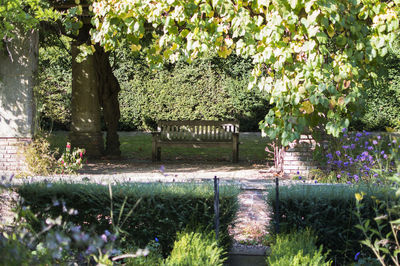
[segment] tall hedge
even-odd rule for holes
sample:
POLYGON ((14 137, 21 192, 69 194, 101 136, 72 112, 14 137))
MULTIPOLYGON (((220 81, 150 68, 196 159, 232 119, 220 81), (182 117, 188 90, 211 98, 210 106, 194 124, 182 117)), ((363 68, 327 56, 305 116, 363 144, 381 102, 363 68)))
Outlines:
POLYGON ((268 110, 268 104, 259 91, 249 91, 247 87, 251 64, 244 59, 236 58, 229 59, 237 69, 227 69, 228 62, 223 62, 214 58, 199 60, 191 64, 180 62, 174 65, 166 66, 163 70, 152 72, 144 67, 140 58, 131 59, 135 64, 132 69, 137 69, 129 79, 123 76, 128 72, 125 68, 121 68, 116 72, 121 81, 122 89, 120 94, 121 114, 120 124, 122 129, 141 129, 148 130, 154 129, 157 120, 201 119, 210 120, 237 119, 241 122, 241 131, 258 131, 258 122, 262 120, 268 110))

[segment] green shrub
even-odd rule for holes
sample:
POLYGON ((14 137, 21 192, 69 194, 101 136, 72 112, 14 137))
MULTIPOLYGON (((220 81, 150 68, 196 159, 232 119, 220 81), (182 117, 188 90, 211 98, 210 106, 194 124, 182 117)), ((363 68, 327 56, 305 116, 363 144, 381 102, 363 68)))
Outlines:
POLYGON ((57 162, 55 158, 57 151, 52 151, 47 136, 43 135, 37 135, 33 141, 26 146, 22 147, 22 152, 24 156, 27 167, 28 174, 39 175, 48 175, 53 174, 57 165, 57 162))
MULTIPOLYGON (((110 229, 113 224, 121 226, 123 245, 135 245, 142 248, 157 236, 162 248, 163 255, 167 254, 171 249, 177 233, 187 228, 195 228, 199 225, 205 228, 212 228, 214 215, 213 202, 213 186, 204 184, 123 184, 112 186, 112 197, 109 196, 109 187, 96 184, 77 184, 57 183, 51 184, 35 183, 33 184, 26 184, 18 188, 18 193, 25 199, 24 204, 30 207, 34 213, 38 213, 39 220, 43 220, 50 216, 55 217, 62 215, 66 219, 85 228, 95 227, 96 232, 100 233, 110 229), (78 211, 80 215, 68 216, 60 206, 53 206, 54 199, 64 202, 67 207, 78 211), (133 215, 128 214, 134 208, 133 215)), ((220 197, 220 238, 223 246, 229 246, 230 238, 228 234, 228 225, 233 222, 238 206, 237 199, 238 189, 231 186, 222 186, 220 197)))
POLYGON ((225 260, 226 259, 222 257, 225 255, 223 248, 219 247, 215 239, 215 235, 212 233, 207 234, 198 232, 184 232, 178 234, 177 239, 174 243, 173 249, 170 255, 166 260, 164 265, 173 266, 189 266, 218 265, 222 266, 225 260))
POLYGON ((383 63, 380 69, 379 77, 372 82, 374 83, 367 87, 363 95, 363 103, 360 107, 360 114, 356 114, 351 124, 351 128, 359 131, 363 130, 384 131, 388 127, 394 128, 398 130, 400 129, 400 120, 399 116, 400 110, 400 47, 399 42, 394 47, 394 49, 384 58, 383 63))
MULTIPOLYGON (((279 202, 279 209, 280 229, 282 233, 289 233, 296 230, 302 230, 309 227, 317 236, 317 245, 323 245, 325 251, 330 251, 330 257, 339 263, 352 262, 356 253, 361 252, 367 256, 372 257, 371 253, 366 247, 361 245, 360 241, 365 240, 360 230, 355 227, 358 223, 358 219, 355 214, 356 210, 356 206, 355 193, 362 191, 366 192, 364 206, 360 214, 362 217, 373 218, 377 216, 374 210, 374 200, 370 199, 373 196, 378 199, 394 200, 393 194, 384 187, 374 186, 369 187, 365 186, 335 185, 297 185, 280 187, 279 202)), ((276 205, 275 192, 273 189, 268 195, 268 203, 272 207, 274 215, 276 214, 276 205)), ((271 225, 271 231, 275 230, 275 220, 271 225)))
POLYGON ((60 38, 48 38, 40 43, 39 58, 38 85, 34 89, 37 113, 38 113, 41 126, 47 129, 67 129, 71 121, 71 103, 72 81, 72 58, 69 52, 69 41, 67 37, 64 36, 60 38))
POLYGON ((275 265, 279 266, 282 265, 316 265, 314 266, 323 265, 331 265, 332 262, 327 262, 327 255, 323 254, 323 250, 321 245, 318 249, 316 243, 316 237, 312 234, 310 230, 305 230, 298 232, 294 232, 277 236, 275 241, 271 246, 271 253, 267 259, 268 265, 274 266, 275 265))

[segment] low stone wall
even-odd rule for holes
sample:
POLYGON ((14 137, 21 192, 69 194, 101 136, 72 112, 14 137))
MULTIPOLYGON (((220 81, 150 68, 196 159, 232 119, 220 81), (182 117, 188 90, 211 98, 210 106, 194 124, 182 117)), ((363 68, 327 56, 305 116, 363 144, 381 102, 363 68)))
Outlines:
POLYGON ((18 138, 4 137, 0 137, 0 175, 3 173, 18 172, 26 170, 26 164, 24 160, 23 155, 21 151, 21 147, 31 142, 33 140, 30 138, 18 138))

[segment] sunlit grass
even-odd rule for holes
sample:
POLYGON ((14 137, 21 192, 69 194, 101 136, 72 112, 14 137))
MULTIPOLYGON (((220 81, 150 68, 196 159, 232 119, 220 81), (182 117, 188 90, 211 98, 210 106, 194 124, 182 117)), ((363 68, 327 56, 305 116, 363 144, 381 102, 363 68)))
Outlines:
MULTIPOLYGON (((166 147, 162 149, 161 160, 189 160, 212 161, 231 161, 232 149, 230 148, 213 147, 209 148, 196 148, 174 147, 166 147)), ((137 133, 125 132, 119 132, 121 152, 123 157, 140 160, 151 160, 152 144, 152 138, 151 134, 138 132, 137 133)), ((268 140, 255 133, 241 133, 239 139, 240 143, 239 148, 239 160, 247 162, 261 162, 266 160, 268 155, 265 151, 265 148, 268 143, 268 140)), ((50 138, 51 146, 54 148, 58 147, 60 151, 64 150, 67 139, 68 132, 58 131, 60 132, 53 132, 50 138)))

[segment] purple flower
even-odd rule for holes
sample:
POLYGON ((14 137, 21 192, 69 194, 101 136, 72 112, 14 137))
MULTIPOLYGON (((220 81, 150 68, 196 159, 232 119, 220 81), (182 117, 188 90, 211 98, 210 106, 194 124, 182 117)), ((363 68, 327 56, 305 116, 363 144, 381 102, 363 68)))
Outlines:
POLYGON ((356 133, 356 137, 358 137, 358 138, 362 136, 362 133, 358 132, 356 133))
POLYGON ((297 178, 300 180, 303 178, 300 176, 297 178))
POLYGON ((359 176, 355 174, 354 176, 353 174, 353 177, 356 183, 357 182, 359 181, 359 176))
POLYGON ((298 176, 300 174, 298 170, 297 173, 298 176))
POLYGON ((91 254, 95 252, 96 250, 96 248, 92 245, 90 245, 87 249, 85 253, 87 254, 91 254))
POLYGON ((342 133, 346 132, 346 130, 348 129, 344 128, 342 129, 342 133))
POLYGON ((347 184, 351 185, 352 183, 349 181, 347 181, 347 184))
POLYGON ((106 236, 110 236, 112 234, 107 230, 104 231, 104 232, 106 236))
POLYGON ((355 149, 355 144, 351 144, 350 147, 351 149, 355 149))
POLYGON ((368 149, 369 150, 373 150, 373 147, 372 146, 368 146, 367 150, 368 149))
POLYGON ((341 147, 344 149, 349 149, 349 146, 345 145, 341 147))
POLYGON ((383 151, 381 151, 381 155, 385 154, 385 152, 383 151))
POLYGON ((389 158, 388 157, 387 154, 384 154, 383 157, 385 159, 389 158))
POLYGON ((319 181, 315 181, 315 184, 319 183, 317 182, 319 181))
POLYGON ((379 143, 375 140, 373 140, 373 144, 376 145, 379 143))
POLYGON ((165 172, 165 166, 163 165, 161 165, 160 170, 161 172, 165 172))
POLYGON ((393 138, 392 143, 397 143, 397 141, 398 140, 394 139, 393 138))
POLYGON ((360 252, 357 252, 354 258, 355 261, 358 261, 358 258, 360 254, 360 252))
POLYGON ((338 173, 337 178, 340 179, 341 177, 340 173, 339 175, 338 173))
POLYGON ((107 242, 107 236, 104 234, 103 235, 102 233, 101 238, 104 242, 107 242))
POLYGON ((110 237, 110 241, 114 242, 117 238, 116 235, 110 235, 109 239, 110 237))
POLYGON ((155 238, 155 242, 159 242, 159 240, 156 236, 155 238))
POLYGON ((359 141, 359 138, 357 138, 353 139, 357 142, 359 141))
POLYGON ((337 156, 340 156, 341 154, 341 152, 339 151, 337 151, 335 152, 337 156))
POLYGON ((377 136, 377 139, 380 140, 381 138, 381 136, 377 136))

